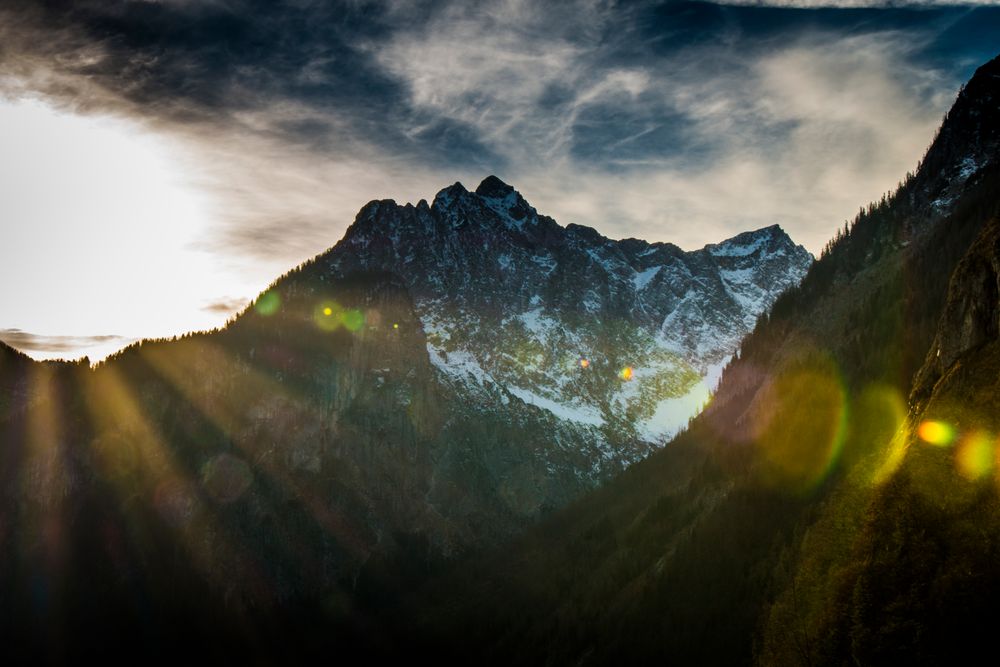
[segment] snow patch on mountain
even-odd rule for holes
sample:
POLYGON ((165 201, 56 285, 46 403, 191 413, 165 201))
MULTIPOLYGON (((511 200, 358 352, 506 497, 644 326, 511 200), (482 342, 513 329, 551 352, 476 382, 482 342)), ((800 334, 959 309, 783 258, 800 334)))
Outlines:
POLYGON ((682 430, 687 424, 690 418, 702 410, 710 400, 721 378, 722 372, 729 359, 712 365, 701 380, 697 382, 682 396, 664 399, 658 402, 652 416, 639 423, 639 430, 645 439, 654 442, 665 442, 682 430))
POLYGON ((550 412, 558 418, 582 424, 597 426, 604 426, 605 422, 599 411, 590 406, 575 406, 563 404, 540 395, 524 388, 511 386, 506 388, 510 393, 518 397, 527 404, 539 407, 550 412))
POLYGON ((487 373, 483 370, 475 356, 469 352, 462 350, 448 352, 440 349, 428 343, 427 347, 430 360, 432 364, 447 375, 459 378, 470 378, 480 385, 486 384, 490 379, 487 373))
POLYGON ((633 284, 636 291, 640 291, 645 288, 662 269, 664 266, 654 266, 635 274, 637 275, 633 276, 633 284))

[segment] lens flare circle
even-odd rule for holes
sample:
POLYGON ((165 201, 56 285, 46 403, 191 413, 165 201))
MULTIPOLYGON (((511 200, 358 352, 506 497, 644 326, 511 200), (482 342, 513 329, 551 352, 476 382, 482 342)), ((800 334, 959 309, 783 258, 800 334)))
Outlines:
POLYGON ((763 392, 757 407, 757 447, 760 454, 760 472, 763 481, 771 486, 795 493, 807 493, 825 479, 839 458, 843 445, 846 429, 847 401, 840 377, 832 361, 821 361, 780 372, 763 392))
POLYGON ((260 315, 267 317, 273 315, 280 309, 281 299, 278 293, 274 291, 267 291, 260 296, 254 306, 256 312, 260 315))
POLYGON ((956 434, 955 429, 949 424, 943 421, 931 420, 924 420, 918 427, 918 436, 925 442, 932 445, 943 447, 951 445, 955 438, 956 434))
POLYGON ((183 480, 177 479, 165 479, 157 486, 154 495, 154 505, 159 514, 169 523, 176 527, 181 527, 189 523, 196 510, 196 498, 183 480))
POLYGON ((849 464, 864 462, 859 471, 873 487, 880 484, 893 475, 902 463, 905 455, 907 439, 906 418, 906 401, 897 388, 886 384, 876 383, 867 386, 857 399, 851 403, 849 449, 845 449, 843 456, 851 458, 849 464), (881 448, 881 455, 873 458, 867 457, 873 448, 881 448))
POLYGON ((960 473, 970 481, 977 481, 986 477, 992 473, 995 461, 995 447, 993 438, 987 433, 980 431, 976 431, 963 438, 956 449, 956 465, 960 473))
POLYGON ((342 313, 341 317, 341 321, 344 327, 349 331, 356 332, 364 326, 365 322, 365 315, 359 309, 351 309, 342 313))
POLYGON ((341 306, 334 301, 327 300, 317 304, 313 312, 313 320, 317 327, 324 331, 331 332, 339 329, 342 324, 342 316, 343 310, 341 306))
POLYGON ((213 458, 202 467, 202 485, 209 496, 221 503, 231 503, 239 499, 249 488, 253 482, 253 475, 248 464, 240 458, 225 452, 213 458))

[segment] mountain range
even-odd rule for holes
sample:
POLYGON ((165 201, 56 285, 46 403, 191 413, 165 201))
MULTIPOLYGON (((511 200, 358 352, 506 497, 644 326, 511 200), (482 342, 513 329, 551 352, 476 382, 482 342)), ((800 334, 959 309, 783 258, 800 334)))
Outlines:
POLYGON ((963 89, 919 166, 892 195, 868 206, 815 260, 777 227, 764 228, 693 252, 632 239, 612 241, 585 227, 557 225, 494 176, 470 193, 458 183, 416 206, 378 200, 365 206, 338 245, 279 279, 223 330, 137 344, 99 365, 34 362, 0 344, 0 609, 0 641, 8 653, 61 663, 87 656, 184 657, 198 646, 205 658, 385 657, 511 663, 877 664, 959 661, 989 647, 992 598, 1000 591, 995 559, 1000 539, 1000 502, 996 480, 1000 179, 1000 63, 999 58, 983 66, 963 89))
MULTIPOLYGON (((240 614, 331 590, 350 601, 390 589, 401 575, 435 569, 501 543, 659 448, 697 412, 741 338, 784 289, 798 282, 814 259, 775 225, 689 252, 667 243, 607 239, 591 228, 561 225, 537 212, 510 186, 491 175, 472 193, 457 183, 439 192, 432 204, 368 203, 336 246, 280 278, 222 330, 135 344, 90 369, 86 363, 38 362, 2 347, 3 526, 4 577, 0 586, 9 607, 56 606, 62 615, 47 621, 71 635, 93 600, 102 600, 118 623, 137 614, 132 588, 158 609, 178 580, 191 585, 178 600, 205 596, 240 614), (84 581, 48 570, 53 561, 71 562, 89 574, 84 581), (38 532, 42 520, 56 536, 38 532)), ((12 637, 47 643, 39 627, 12 637)))

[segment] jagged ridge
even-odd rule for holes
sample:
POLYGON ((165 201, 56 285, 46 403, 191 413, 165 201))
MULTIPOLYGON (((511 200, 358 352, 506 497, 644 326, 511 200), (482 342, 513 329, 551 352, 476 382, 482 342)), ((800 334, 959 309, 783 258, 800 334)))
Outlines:
MULTIPOLYGON (((472 194, 458 182, 438 193, 432 202, 401 206, 390 200, 373 201, 363 208, 341 243, 317 260, 316 269, 332 276, 376 268, 398 273, 409 287, 427 334, 431 359, 449 381, 461 383, 474 394, 489 386, 546 409, 564 420, 601 429, 604 437, 625 431, 641 442, 658 442, 681 427, 707 397, 714 374, 781 291, 798 282, 813 258, 775 225, 688 253, 669 243, 649 243, 638 239, 610 240, 593 229, 573 224, 564 227, 533 209, 514 188, 491 175, 472 194), (629 382, 615 380, 617 373, 628 366, 633 371, 629 382)), ((647 451, 641 447, 625 457, 632 461, 647 451)))

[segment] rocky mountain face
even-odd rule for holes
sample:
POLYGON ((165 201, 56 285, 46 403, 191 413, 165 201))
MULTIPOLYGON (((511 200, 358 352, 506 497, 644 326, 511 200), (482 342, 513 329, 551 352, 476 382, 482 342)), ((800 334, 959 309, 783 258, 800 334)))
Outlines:
POLYGON ((404 604, 416 626, 397 625, 396 631, 424 650, 452 650, 456 660, 487 652, 497 664, 565 663, 794 664, 818 665, 971 662, 993 649, 989 625, 1000 585, 995 565, 1000 541, 1000 495, 997 484, 1000 378, 998 226, 1000 207, 1000 57, 980 68, 961 92, 916 173, 906 177, 895 194, 871 205, 830 245, 799 285, 784 293, 741 344, 708 408, 667 446, 475 566, 433 582, 404 604), (467 604, 448 604, 460 590, 467 604))
POLYGON ((491 175, 472 193, 457 183, 437 194, 433 203, 401 206, 391 201, 374 201, 364 207, 342 241, 309 269, 335 277, 359 270, 389 271, 399 276, 409 289, 428 340, 428 354, 441 379, 478 410, 492 412, 513 402, 545 411, 598 448, 590 470, 578 471, 584 475, 620 469, 681 428, 705 401, 720 367, 778 294, 800 281, 813 258, 775 225, 688 253, 670 244, 629 239, 613 242, 592 229, 572 224, 564 228, 531 207, 515 189, 491 175))
MULTIPOLYGON (((401 206, 387 200, 368 203, 336 247, 276 282, 231 329, 245 332, 240 354, 258 353, 261 345, 279 335, 283 352, 270 358, 295 358, 311 335, 300 331, 305 321, 327 335, 348 331, 359 346, 377 330, 409 342, 406 356, 378 366, 369 364, 336 382, 346 387, 420 370, 421 384, 394 395, 398 403, 363 410, 404 413, 421 440, 412 444, 422 466, 396 461, 386 448, 355 446, 386 430, 376 422, 360 425, 345 439, 336 414, 318 420, 317 433, 332 430, 333 462, 318 462, 332 450, 317 436, 283 442, 286 457, 309 462, 310 472, 347 467, 362 475, 351 485, 367 500, 362 523, 387 533, 409 532, 427 537, 430 551, 446 556, 499 542, 654 450, 708 399, 707 385, 742 335, 785 287, 795 284, 813 259, 776 226, 744 234, 695 252, 636 240, 611 241, 582 226, 563 227, 538 213, 511 187, 491 176, 472 194, 457 183, 438 194, 433 203, 401 206), (349 310, 338 295, 345 281, 357 283, 359 276, 383 276, 407 294, 408 311, 391 317, 376 308, 349 310), (406 522, 392 508, 406 506, 406 522)), ((315 377, 318 368, 301 363, 281 369, 288 379, 315 377)), ((412 439, 392 430, 383 441, 412 439)))

